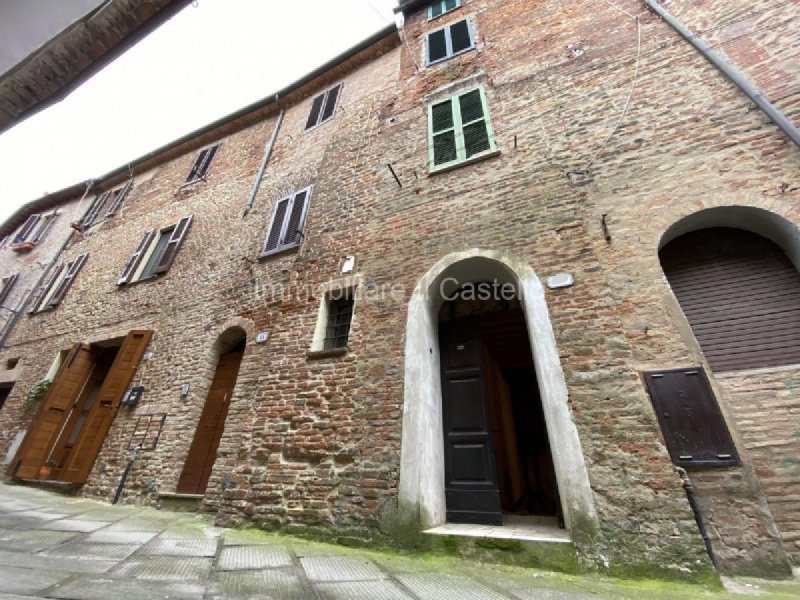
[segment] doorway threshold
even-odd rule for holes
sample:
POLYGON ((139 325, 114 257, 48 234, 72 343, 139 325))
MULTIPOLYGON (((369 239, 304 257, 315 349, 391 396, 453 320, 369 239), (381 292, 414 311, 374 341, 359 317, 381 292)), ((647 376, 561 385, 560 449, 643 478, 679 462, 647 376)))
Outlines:
POLYGON ((555 518, 551 519, 538 517, 504 516, 502 525, 497 526, 457 523, 448 523, 423 531, 423 533, 433 535, 513 540, 520 541, 563 543, 572 543, 571 537, 568 531, 558 527, 555 518))

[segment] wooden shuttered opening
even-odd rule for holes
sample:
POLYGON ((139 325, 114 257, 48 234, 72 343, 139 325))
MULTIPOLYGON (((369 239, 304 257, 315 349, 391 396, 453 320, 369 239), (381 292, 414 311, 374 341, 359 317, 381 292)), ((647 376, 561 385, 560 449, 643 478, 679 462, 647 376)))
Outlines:
POLYGON ((309 129, 331 118, 335 112, 342 87, 341 83, 314 98, 305 129, 309 129))
POLYGON ((123 187, 114 192, 114 196, 104 214, 104 218, 108 218, 116 214, 116 213, 122 205, 126 197, 132 188, 133 184, 133 180, 131 179, 125 183, 123 187))
POLYGON ((126 336, 102 385, 94 403, 62 473, 62 480, 74 483, 85 483, 89 473, 116 414, 118 408, 130 384, 152 336, 152 330, 133 330, 126 336))
POLYGON ((217 151, 220 144, 216 144, 216 145, 203 149, 199 154, 188 175, 186 181, 187 183, 204 178, 217 151))
POLYGON ((122 285, 131 281, 132 278, 139 266, 147 250, 155 235, 154 229, 148 229, 144 234, 137 247, 131 256, 123 271, 118 279, 117 284, 122 285))
POLYGON ((45 278, 40 286, 36 288, 31 298, 31 302, 28 310, 29 314, 33 314, 39 310, 44 299, 47 295, 49 291, 60 276, 64 269, 64 265, 62 264, 57 267, 45 278))
POLYGON ((36 226, 42 216, 39 214, 31 214, 26 220, 20 228, 14 238, 13 243, 21 243, 27 240, 28 237, 36 226))
POLYGON ((8 296, 19 275, 17 274, 13 274, 3 278, 0 282, 0 306, 4 303, 8 296))
POLYGON ((644 379, 673 463, 682 466, 732 466, 740 463, 728 429, 704 371, 700 367, 644 373, 644 379))
POLYGON ((771 241, 748 231, 728 228, 711 228, 683 235, 670 242, 659 253, 664 272, 701 348, 713 371, 720 372, 786 365, 800 363, 800 275, 785 253, 771 241))
POLYGON ((315 98, 312 104, 311 111, 308 118, 306 125, 306 129, 313 127, 318 124, 320 112, 321 112, 323 103, 324 102, 325 94, 321 94, 315 98))
POLYGON ((56 306, 62 301, 78 273, 86 261, 88 254, 81 254, 73 261, 68 264, 66 268, 66 272, 63 278, 59 283, 49 300, 47 304, 47 308, 56 306))
POLYGON ((157 274, 162 274, 167 272, 171 266, 184 239, 190 226, 192 220, 192 216, 186 216, 179 221, 171 232, 169 239, 154 271, 157 274))
POLYGON ((8 471, 8 475, 23 478, 33 478, 38 476, 41 468, 45 464, 68 415, 70 407, 81 391, 93 368, 93 361, 89 347, 84 344, 75 344, 59 369, 29 428, 25 438, 17 454, 8 471))
POLYGON ((109 190, 96 197, 82 220, 83 227, 87 227, 93 224, 97 220, 98 216, 112 192, 109 190))
POLYGON ((282 199, 277 203, 265 241, 261 252, 262 256, 267 254, 298 245, 302 238, 302 232, 306 216, 311 190, 310 186, 287 198, 282 199))

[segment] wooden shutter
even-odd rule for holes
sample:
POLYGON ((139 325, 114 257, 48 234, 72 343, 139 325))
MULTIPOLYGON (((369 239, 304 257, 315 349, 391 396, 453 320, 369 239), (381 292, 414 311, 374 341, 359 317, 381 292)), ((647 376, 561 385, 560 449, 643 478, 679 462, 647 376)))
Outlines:
POLYGON ((457 159, 455 123, 452 98, 443 102, 431 105, 429 111, 429 130, 431 134, 430 144, 431 162, 433 166, 444 164, 457 159))
POLYGON ((320 123, 332 117, 335 111, 342 85, 340 84, 327 91, 324 107, 320 121, 320 123))
POLYGON ((160 274, 166 273, 170 268, 188 230, 192 220, 192 216, 185 216, 175 226, 171 233, 168 241, 156 267, 153 273, 160 274))
POLYGON ((281 246, 287 246, 299 244, 305 218, 310 189, 306 189, 297 193, 292 200, 291 206, 289 210, 289 218, 285 231, 281 246))
POLYGON ((277 249, 278 249, 281 239, 281 235, 291 198, 284 198, 277 203, 267 235, 263 246, 262 255, 277 249))
POLYGON ((75 278, 85 262, 88 254, 81 254, 72 262, 67 266, 67 270, 65 275, 53 294, 48 303, 48 308, 56 306, 62 301, 68 290, 71 286, 75 278))
POLYGON ((119 209, 133 186, 133 179, 127 181, 123 187, 117 191, 114 197, 104 215, 104 219, 113 216, 119 209))
POLYGON ((18 231, 14 239, 14 243, 21 243, 27 240, 28 237, 42 216, 39 214, 31 214, 26 220, 18 231))
POLYGON ((97 217, 111 193, 110 189, 94 199, 94 201, 85 215, 82 221, 82 224, 87 227, 93 224, 97 218, 97 217))
POLYGON ((464 158, 468 158, 476 154, 489 150, 491 145, 484 105, 482 89, 476 89, 459 96, 458 101, 464 148, 464 158))
POLYGON ((700 367, 694 368, 644 373, 644 378, 673 462, 682 466, 728 466, 740 464, 729 432, 704 371, 700 367))
POLYGON ((88 346, 81 343, 74 345, 59 369, 29 428, 22 444, 14 460, 9 467, 8 475, 22 478, 32 478, 37 476, 41 468, 45 463, 68 415, 70 408, 82 390, 91 372, 94 363, 88 346))
POLYGON ((751 369, 800 363, 800 275, 781 248, 765 238, 747 231, 729 228, 709 228, 680 236, 665 246, 660 252, 662 267, 672 289, 712 370, 716 372, 751 369))
POLYGON ((0 288, 0 305, 6 300, 9 294, 11 289, 18 278, 18 274, 13 274, 3 278, 2 281, 2 288, 0 288))
POLYGON ((43 217, 43 221, 37 229, 34 234, 32 241, 36 243, 40 242, 47 234, 51 228, 55 220, 58 215, 55 212, 50 214, 43 217))
POLYGON ((129 282, 135 273, 141 262, 147 249, 155 235, 154 229, 148 229, 144 234, 137 247, 130 258, 117 282, 117 285, 122 285, 129 282))
POLYGON ((88 475, 116 414, 118 408, 130 384, 152 336, 152 330, 132 330, 125 338, 103 383, 63 471, 63 480, 74 483, 84 483, 88 475))
POLYGON ((311 110, 306 125, 306 129, 308 129, 316 125, 317 125, 324 100, 326 94, 321 94, 314 99, 311 110))
POLYGON ((28 312, 32 314, 38 311, 42 302, 64 269, 64 265, 62 264, 57 267, 44 281, 35 291, 32 296, 30 306, 28 312))

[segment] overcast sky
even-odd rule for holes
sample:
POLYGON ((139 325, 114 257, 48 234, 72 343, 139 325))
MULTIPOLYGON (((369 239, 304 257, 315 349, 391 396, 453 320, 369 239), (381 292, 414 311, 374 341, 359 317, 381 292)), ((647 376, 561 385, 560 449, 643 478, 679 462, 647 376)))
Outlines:
POLYGON ((96 177, 235 110, 271 94, 394 21, 392 10, 397 0, 221 0, 198 0, 112 63, 65 99, 0 135, 0 223, 20 205, 83 180, 96 177))

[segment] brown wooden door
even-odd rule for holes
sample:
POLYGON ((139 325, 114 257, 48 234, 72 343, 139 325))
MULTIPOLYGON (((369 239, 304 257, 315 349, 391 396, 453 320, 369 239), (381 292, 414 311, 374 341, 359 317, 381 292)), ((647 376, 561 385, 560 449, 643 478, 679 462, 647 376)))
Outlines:
POLYGON ((483 346, 478 336, 477 320, 455 322, 441 328, 440 336, 442 352, 442 392, 445 451, 445 480, 446 514, 448 522, 475 523, 495 525, 502 525, 502 512, 487 404, 488 399, 483 360, 483 346))
POLYGON ((216 454, 223 431, 230 401, 243 355, 242 351, 225 354, 220 357, 210 389, 177 488, 177 493, 200 494, 204 493, 216 458, 216 454))
POLYGON ((94 363, 89 347, 78 342, 71 350, 62 364, 49 390, 28 430, 26 437, 8 471, 8 475, 23 478, 39 477, 41 469, 45 464, 62 429, 72 406, 79 395, 91 373, 94 363))
POLYGON ((133 330, 125 338, 103 383, 79 436, 72 449, 67 463, 62 473, 62 480, 77 483, 85 482, 115 416, 117 410, 131 382, 152 335, 152 330, 133 330))

